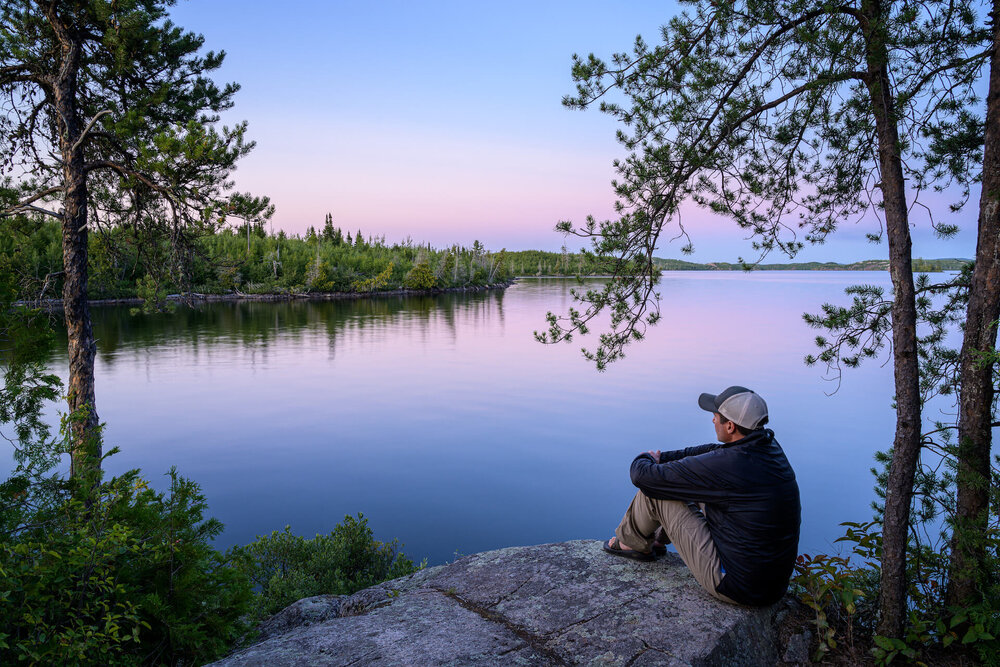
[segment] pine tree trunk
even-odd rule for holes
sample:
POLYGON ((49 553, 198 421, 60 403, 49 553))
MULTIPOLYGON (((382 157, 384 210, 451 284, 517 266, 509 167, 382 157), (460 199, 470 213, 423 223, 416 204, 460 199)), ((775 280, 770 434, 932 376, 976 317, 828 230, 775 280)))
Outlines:
POLYGON ((88 302, 88 195, 83 150, 79 144, 82 128, 77 107, 77 79, 80 57, 80 44, 67 28, 54 5, 46 8, 46 15, 60 41, 60 68, 52 86, 55 104, 60 120, 60 150, 63 161, 64 195, 62 221, 62 240, 64 272, 63 306, 68 339, 69 378, 67 390, 72 442, 71 463, 71 477, 79 479, 99 470, 101 451, 98 416, 96 411, 94 367, 96 351, 88 302))
POLYGON ((987 525, 989 508, 990 462, 992 440, 993 364, 980 362, 980 353, 994 350, 997 336, 997 321, 1000 316, 1000 0, 994 0, 992 13, 993 37, 984 143, 984 155, 975 264, 971 280, 960 366, 960 381, 956 526, 953 534, 947 600, 952 606, 975 604, 979 596, 977 584, 981 574, 978 570, 986 559, 985 545, 981 539, 987 525))
POLYGON ((905 573, 909 520, 914 477, 919 456, 921 416, 916 337, 916 314, 910 238, 897 123, 887 66, 888 60, 883 31, 885 11, 878 0, 867 0, 863 4, 863 27, 867 50, 867 85, 875 117, 886 227, 889 246, 890 271, 894 292, 891 314, 892 319, 893 362, 897 412, 896 429, 886 491, 881 569, 879 634, 891 637, 902 637, 906 615, 906 584, 905 573))

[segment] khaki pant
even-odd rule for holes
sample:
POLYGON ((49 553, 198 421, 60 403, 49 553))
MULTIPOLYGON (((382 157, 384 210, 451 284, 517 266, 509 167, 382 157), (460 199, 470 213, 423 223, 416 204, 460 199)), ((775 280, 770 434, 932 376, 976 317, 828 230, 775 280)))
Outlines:
POLYGON ((713 596, 727 603, 739 604, 715 590, 723 578, 720 559, 703 514, 685 503, 678 501, 653 499, 639 491, 632 501, 615 533, 621 543, 633 549, 648 552, 652 548, 653 535, 657 527, 661 526, 698 583, 713 596))

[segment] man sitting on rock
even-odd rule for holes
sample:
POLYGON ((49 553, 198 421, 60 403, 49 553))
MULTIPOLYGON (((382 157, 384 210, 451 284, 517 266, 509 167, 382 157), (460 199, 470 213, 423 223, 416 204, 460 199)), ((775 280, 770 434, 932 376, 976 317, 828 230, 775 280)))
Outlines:
POLYGON ((716 598, 730 603, 760 606, 775 603, 785 594, 796 557, 800 522, 800 501, 795 475, 771 430, 762 428, 768 421, 767 403, 747 387, 733 386, 716 395, 701 393, 699 407, 713 413, 713 423, 720 444, 707 444, 669 452, 651 451, 638 455, 631 464, 631 480, 639 489, 612 538, 603 547, 608 553, 638 560, 654 560, 654 552, 665 552, 665 544, 672 543, 700 585, 716 598))

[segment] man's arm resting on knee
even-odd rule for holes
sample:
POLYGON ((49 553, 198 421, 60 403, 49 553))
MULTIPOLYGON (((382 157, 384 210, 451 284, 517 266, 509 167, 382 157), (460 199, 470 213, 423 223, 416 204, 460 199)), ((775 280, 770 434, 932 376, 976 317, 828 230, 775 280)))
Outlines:
MULTIPOLYGON (((731 492, 723 490, 725 486, 713 471, 701 461, 687 457, 657 464, 651 452, 639 454, 633 461, 630 468, 631 480, 643 493, 653 498, 668 500, 680 500, 702 502, 715 502, 727 499, 731 492)), ((690 448, 681 451, 700 450, 706 452, 714 450, 716 446, 706 446, 709 448, 690 448)), ((665 455, 670 453, 661 454, 661 461, 665 455)))
POLYGON ((654 459, 654 463, 664 463, 679 460, 691 456, 695 456, 709 452, 722 447, 722 443, 715 443, 689 447, 679 450, 669 451, 663 451, 658 460, 654 459))

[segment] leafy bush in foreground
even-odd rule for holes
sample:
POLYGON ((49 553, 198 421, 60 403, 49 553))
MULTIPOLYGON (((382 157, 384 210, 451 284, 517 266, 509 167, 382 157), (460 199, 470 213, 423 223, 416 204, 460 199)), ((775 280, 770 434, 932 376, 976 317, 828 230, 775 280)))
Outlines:
MULTIPOLYGON (((171 485, 168 493, 155 492, 133 471, 84 492, 65 482, 58 492, 66 495, 54 510, 35 513, 14 533, 0 537, 3 565, 0 578, 0 663, 81 664, 200 664, 222 655, 246 629, 242 618, 248 611, 252 594, 245 575, 228 566, 209 541, 223 529, 218 520, 202 518, 207 506, 197 484, 170 471, 171 485)), ((18 498, 3 498, 5 511, 16 511, 18 498)))
MULTIPOLYGON (((813 613, 817 639, 813 660, 822 662, 827 656, 858 663, 870 660, 879 666, 901 661, 917 664, 942 664, 947 655, 948 664, 965 664, 964 659, 991 667, 1000 666, 1000 580, 995 576, 982 584, 983 602, 959 608, 947 606, 944 601, 948 570, 947 554, 911 540, 910 549, 914 556, 907 561, 909 608, 905 635, 900 639, 877 635, 879 579, 876 557, 883 545, 878 522, 863 523, 845 522, 846 534, 836 541, 851 544, 852 557, 799 555, 791 583, 792 590, 813 613), (868 659, 864 655, 864 646, 870 646, 868 659)), ((989 571, 1000 574, 1000 532, 994 525, 984 535, 990 555, 989 571)))
MULTIPOLYGON (((124 586, 116 581, 119 559, 134 557, 141 547, 128 530, 117 526, 94 537, 88 525, 81 522, 72 528, 57 531, 47 540, 35 539, 0 543, 0 554, 3 564, 0 574, 0 643, 0 661, 11 664, 24 661, 30 664, 79 664, 88 661, 107 664, 127 663, 127 654, 139 644, 138 634, 142 626, 137 608, 124 586)), ((74 512, 84 511, 81 505, 69 509, 74 512)))
POLYGON ((241 571, 260 591, 254 602, 253 619, 259 620, 277 612, 298 599, 323 594, 349 594, 381 582, 409 574, 416 570, 414 564, 398 551, 398 540, 386 543, 376 541, 365 517, 360 512, 356 518, 349 515, 327 535, 318 534, 313 540, 291 534, 289 526, 261 537, 249 545, 234 548, 227 554, 235 568, 241 571))

